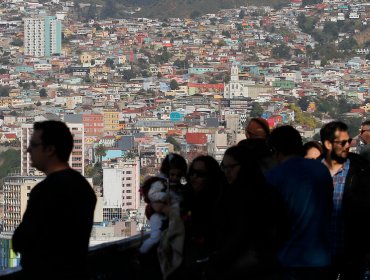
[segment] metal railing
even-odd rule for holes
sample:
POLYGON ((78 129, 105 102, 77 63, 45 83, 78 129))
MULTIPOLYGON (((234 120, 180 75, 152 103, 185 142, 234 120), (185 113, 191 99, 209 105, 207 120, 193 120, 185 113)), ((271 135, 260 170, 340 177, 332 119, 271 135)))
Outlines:
MULTIPOLYGON (((92 247, 89 250, 88 256, 89 280, 101 279, 108 280, 119 279, 132 280, 136 279, 135 258, 138 247, 147 236, 148 235, 143 236, 139 234, 125 239, 107 243, 100 244, 92 247)), ((19 279, 21 268, 13 268, 0 272, 0 280, 12 280, 19 279)))

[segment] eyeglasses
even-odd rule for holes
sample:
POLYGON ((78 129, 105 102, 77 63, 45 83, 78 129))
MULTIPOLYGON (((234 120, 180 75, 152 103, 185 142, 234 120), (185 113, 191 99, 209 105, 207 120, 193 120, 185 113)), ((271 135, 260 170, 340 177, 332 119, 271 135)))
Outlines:
POLYGON ((224 172, 225 171, 235 168, 234 167, 241 165, 238 163, 233 164, 225 165, 221 163, 221 168, 224 172))
POLYGON ((334 140, 333 142, 337 144, 340 144, 343 148, 347 143, 350 144, 351 144, 352 140, 352 138, 348 138, 350 139, 340 141, 338 140, 334 140))
POLYGON ((37 148, 39 146, 44 144, 42 143, 37 143, 30 141, 29 143, 29 147, 33 148, 37 148))
POLYGON ((201 178, 203 178, 207 176, 208 174, 208 172, 200 170, 190 169, 188 173, 188 176, 195 176, 201 178))
POLYGON ((362 129, 364 130, 360 130, 360 134, 362 134, 367 131, 370 131, 370 129, 362 129))

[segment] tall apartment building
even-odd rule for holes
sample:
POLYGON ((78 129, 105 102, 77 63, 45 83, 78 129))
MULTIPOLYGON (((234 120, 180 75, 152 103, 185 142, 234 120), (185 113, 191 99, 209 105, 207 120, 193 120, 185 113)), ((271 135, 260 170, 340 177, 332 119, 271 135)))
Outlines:
MULTIPOLYGON (((74 145, 69 161, 70 166, 74 169, 78 171, 84 176, 84 129, 83 124, 79 123, 66 123, 74 137, 74 145)), ((31 139, 33 131, 33 124, 22 124, 21 129, 21 175, 41 175, 43 174, 31 166, 31 160, 30 156, 27 152, 28 145, 31 139)))
POLYGON ((43 177, 35 176, 28 176, 14 175, 15 174, 5 177, 3 184, 4 200, 4 208, 3 231, 6 232, 10 232, 14 231, 16 227, 20 224, 24 211, 25 212, 29 195, 30 192, 35 185, 43 179, 43 177))
POLYGON ((113 218, 118 218, 119 220, 124 210, 139 209, 140 199, 139 191, 140 183, 140 162, 138 156, 134 159, 128 159, 120 158, 114 163, 107 163, 103 164, 103 198, 104 202, 103 209, 103 213, 104 219, 109 220, 113 218))
MULTIPOLYGON (((19 174, 9 174, 3 181, 3 188, 4 198, 2 204, 4 210, 3 225, 3 229, 2 234, 4 233, 13 232, 20 223, 23 215, 27 207, 29 197, 31 190, 45 177, 37 176, 28 176, 30 175, 23 176, 19 174)), ((103 207, 102 198, 98 196, 97 204, 95 209, 94 218, 94 222, 103 222, 103 207)), ((89 180, 90 185, 92 185, 92 179, 89 180)), ((68 203, 67 199, 65 203, 68 203)))
POLYGON ((24 54, 27 55, 39 57, 48 57, 54 54, 61 54, 62 50, 62 26, 61 21, 54 16, 45 16, 43 17, 36 17, 24 18, 24 54))

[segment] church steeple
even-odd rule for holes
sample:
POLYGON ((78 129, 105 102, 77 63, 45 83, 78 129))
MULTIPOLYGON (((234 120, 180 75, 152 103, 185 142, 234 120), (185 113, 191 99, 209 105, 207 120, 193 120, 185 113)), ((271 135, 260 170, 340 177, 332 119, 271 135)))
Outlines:
POLYGON ((239 69, 236 63, 235 62, 232 64, 231 71, 231 75, 230 80, 235 82, 236 81, 240 80, 239 79, 239 69))

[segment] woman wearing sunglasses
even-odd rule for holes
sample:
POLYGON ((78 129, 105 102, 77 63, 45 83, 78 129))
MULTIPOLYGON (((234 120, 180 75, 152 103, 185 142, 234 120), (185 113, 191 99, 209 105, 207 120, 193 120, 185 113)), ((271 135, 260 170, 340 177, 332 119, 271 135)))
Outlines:
POLYGON ((221 195, 226 182, 224 175, 217 161, 213 158, 209 156, 199 156, 192 161, 187 176, 187 181, 189 185, 189 192, 183 201, 187 210, 182 217, 185 225, 184 259, 182 267, 178 270, 173 279, 190 279, 195 280, 200 279, 204 279, 204 270, 207 264, 210 255, 215 249, 214 239, 217 231, 216 222, 217 217, 216 212, 221 195))

